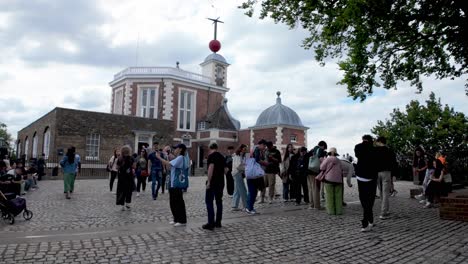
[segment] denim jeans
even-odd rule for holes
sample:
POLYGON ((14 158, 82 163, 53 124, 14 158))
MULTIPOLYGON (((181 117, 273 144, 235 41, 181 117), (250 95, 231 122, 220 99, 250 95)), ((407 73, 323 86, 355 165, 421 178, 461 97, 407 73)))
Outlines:
POLYGON ((241 200, 244 208, 247 208, 247 192, 242 174, 243 173, 237 173, 233 176, 234 180, 234 192, 232 202, 232 208, 238 208, 239 204, 240 199, 241 200))
POLYGON ((157 170, 153 170, 152 168, 151 172, 152 186, 152 194, 153 198, 157 198, 159 189, 161 186, 161 181, 162 177, 161 176, 161 170, 155 169, 157 170), (157 182, 157 186, 156 188, 156 184, 157 182))
POLYGON ((287 183, 283 182, 283 199, 285 200, 289 200, 290 188, 290 182, 288 181, 287 183))
POLYGON ((254 179, 247 179, 247 184, 249 193, 248 196, 248 202, 247 209, 250 211, 254 210, 254 205, 257 197, 258 187, 258 180, 263 180, 263 176, 262 178, 254 179))
POLYGON ((206 190, 205 201, 207 207, 208 219, 208 225, 214 226, 216 222, 216 224, 221 224, 223 207, 222 199, 223 193, 223 188, 211 188, 206 190), (213 201, 214 200, 216 200, 216 208, 217 206, 216 215, 216 220, 215 217, 213 201))

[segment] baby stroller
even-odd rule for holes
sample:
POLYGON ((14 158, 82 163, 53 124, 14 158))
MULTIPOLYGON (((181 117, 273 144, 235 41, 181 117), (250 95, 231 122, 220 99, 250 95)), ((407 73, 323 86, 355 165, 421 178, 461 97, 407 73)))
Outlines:
POLYGON ((26 200, 20 197, 16 198, 8 194, 4 195, 0 190, 0 206, 1 216, 3 220, 12 225, 15 221, 16 216, 23 212, 23 216, 25 220, 29 220, 33 217, 33 213, 27 209, 26 204, 26 200))

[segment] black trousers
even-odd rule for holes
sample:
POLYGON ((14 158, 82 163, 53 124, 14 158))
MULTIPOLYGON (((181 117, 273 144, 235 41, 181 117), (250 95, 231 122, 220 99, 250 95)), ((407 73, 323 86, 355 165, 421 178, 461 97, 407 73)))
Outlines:
POLYGON ((117 193, 116 197, 117 199, 116 204, 119 205, 124 205, 125 203, 130 204, 131 202, 132 193, 134 189, 134 183, 133 176, 131 175, 119 175, 119 177, 117 185, 117 193))
POLYGON ((362 227, 364 228, 368 226, 368 224, 372 224, 374 223, 373 212, 373 208, 375 200, 377 184, 375 179, 368 182, 360 181, 358 180, 359 199, 363 208, 363 214, 362 227))
POLYGON ((308 190, 307 179, 305 175, 300 175, 295 178, 293 178, 292 185, 293 189, 292 193, 293 193, 296 200, 296 203, 300 203, 303 197, 303 199, 304 203, 309 203, 310 201, 308 194, 309 192, 308 190))
POLYGON ((186 213, 185 204, 183 197, 183 193, 182 189, 174 188, 169 188, 169 192, 170 208, 173 215, 174 221, 174 222, 179 223, 186 223, 187 221, 186 213))
POLYGON ((114 183, 114 182, 117 177, 118 172, 114 171, 111 171, 110 174, 111 174, 110 177, 110 191, 112 191, 114 183))
POLYGON ((228 195, 230 195, 232 196, 234 192, 234 180, 232 175, 232 171, 230 169, 226 174, 226 187, 228 195))
POLYGON ((222 195, 223 197, 223 188, 211 188, 206 190, 205 198, 206 208, 207 206, 208 220, 208 225, 212 226, 216 225, 214 224, 220 225, 222 220, 223 206, 222 195), (213 202, 215 200, 216 202, 216 217, 215 219, 215 214, 213 202))

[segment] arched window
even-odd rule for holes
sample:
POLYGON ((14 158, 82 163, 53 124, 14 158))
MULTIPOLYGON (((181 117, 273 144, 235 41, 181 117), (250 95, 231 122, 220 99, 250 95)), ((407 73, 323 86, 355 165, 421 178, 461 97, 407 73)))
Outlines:
POLYGON ((25 149, 24 154, 27 161, 29 149, 29 139, 27 136, 25 139, 25 149))
POLYGON ((33 135, 32 152, 32 158, 37 158, 38 142, 37 132, 36 131, 33 135))
POLYGON ((50 130, 47 126, 44 132, 43 145, 43 152, 45 155, 45 159, 48 159, 49 155, 50 145, 50 130))
POLYGON ((16 151, 18 159, 21 155, 21 142, 22 141, 18 140, 17 145, 17 151, 16 151))

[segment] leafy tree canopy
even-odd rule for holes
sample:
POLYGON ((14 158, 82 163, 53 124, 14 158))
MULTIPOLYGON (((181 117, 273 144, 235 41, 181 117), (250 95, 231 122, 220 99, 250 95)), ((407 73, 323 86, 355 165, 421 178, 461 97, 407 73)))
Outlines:
POLYGON ((11 136, 7 131, 7 127, 5 123, 0 122, 0 138, 3 138, 4 142, 9 148, 10 144, 12 141, 13 140, 11 136))
MULTIPOLYGON (((270 16, 276 23, 283 23, 292 28, 300 26, 309 31, 309 35, 302 43, 304 48, 314 50, 316 59, 323 65, 326 58, 338 58, 340 69, 344 71, 344 77, 339 83, 347 86, 348 93, 355 99, 365 100, 367 96, 373 93, 374 88, 382 86, 386 89, 396 89, 398 81, 408 81, 420 91, 423 89, 421 77, 432 75, 439 79, 460 77, 468 72, 468 1, 460 0, 305 0, 248 0, 239 7, 245 10, 247 15, 252 16, 257 3, 261 1, 260 20, 270 16)), ((466 93, 468 96, 468 82, 466 82, 466 93)))
POLYGON ((466 153, 468 146, 466 140, 468 133, 468 118, 462 113, 455 111, 447 105, 443 106, 432 92, 425 105, 421 104, 417 101, 411 101, 406 107, 406 111, 401 111, 396 109, 390 114, 390 118, 385 121, 378 121, 377 125, 372 129, 372 133, 381 136, 387 137, 389 146, 393 148, 396 152, 403 156, 411 155, 416 146, 422 146, 429 152, 434 153, 440 150, 452 153, 466 153))

